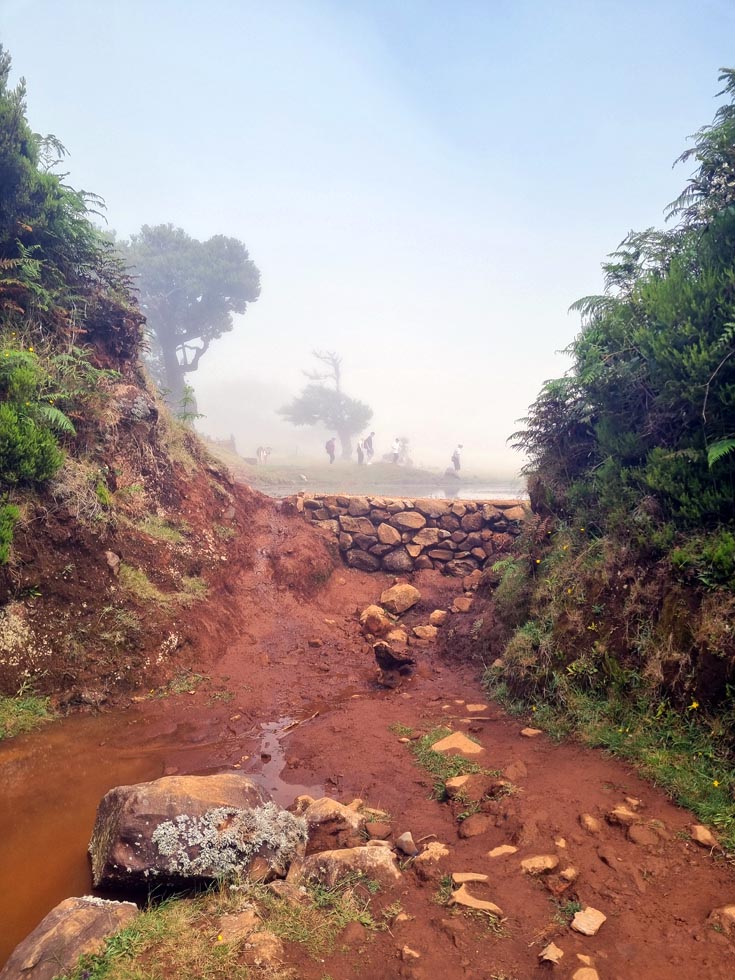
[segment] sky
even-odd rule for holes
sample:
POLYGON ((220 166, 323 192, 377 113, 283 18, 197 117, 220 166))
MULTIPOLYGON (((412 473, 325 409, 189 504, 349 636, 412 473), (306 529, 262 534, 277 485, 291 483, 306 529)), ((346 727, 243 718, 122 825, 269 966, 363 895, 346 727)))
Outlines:
POLYGON ((262 295, 205 356, 192 380, 199 402, 201 430, 217 437, 233 433, 244 456, 266 441, 277 456, 321 452, 327 430, 294 429, 274 412, 303 388, 313 349, 334 350, 343 357, 344 390, 372 405, 378 454, 398 435, 410 438, 414 462, 445 467, 457 442, 464 444, 464 468, 509 475, 523 462, 506 444, 546 379, 562 375, 570 364, 562 352, 579 330, 578 318, 566 311, 575 298, 601 291, 600 264, 630 230, 663 225, 663 209, 683 189, 688 165, 671 168, 692 134, 715 115, 718 68, 735 65, 735 5, 729 0, 443 0, 104 0, 0 0, 0 40, 13 57, 13 78, 27 78, 29 122, 37 132, 56 134, 68 149, 69 183, 104 197, 109 225, 125 238, 143 225, 170 221, 201 240, 220 233, 242 239, 262 274, 262 295))

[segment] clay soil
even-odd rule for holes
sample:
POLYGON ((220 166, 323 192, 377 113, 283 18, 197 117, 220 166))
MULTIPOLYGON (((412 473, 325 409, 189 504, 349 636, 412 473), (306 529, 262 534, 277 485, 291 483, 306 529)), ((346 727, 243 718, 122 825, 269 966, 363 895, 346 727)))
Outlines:
MULTIPOLYGON (((554 744, 547 736, 521 737, 523 723, 509 717, 483 695, 477 666, 457 659, 448 640, 413 645, 418 664, 413 676, 393 691, 379 687, 371 644, 361 635, 357 614, 395 579, 346 569, 301 518, 247 491, 239 500, 246 527, 210 598, 193 610, 189 628, 193 668, 209 680, 183 693, 158 700, 141 693, 101 717, 67 720, 0 750, 0 766, 10 773, 16 815, 33 797, 32 766, 20 766, 24 758, 43 758, 36 748, 48 739, 57 771, 83 756, 99 758, 102 784, 122 781, 113 759, 127 758, 126 779, 151 778, 166 773, 241 770, 262 781, 284 805, 303 791, 348 802, 358 797, 389 814, 393 838, 409 830, 422 847, 435 839, 447 845, 449 853, 435 864, 406 863, 400 884, 371 898, 374 917, 398 901, 409 918, 378 933, 350 925, 327 958, 316 960, 287 943, 288 964, 305 980, 381 980, 392 977, 516 980, 553 975, 567 978, 584 965, 576 955, 590 956, 602 980, 670 980, 674 977, 724 980, 733 976, 732 942, 706 922, 712 908, 735 902, 735 874, 728 860, 692 844, 686 831, 696 820, 625 766, 575 744, 554 744), (433 778, 419 767, 395 725, 419 735, 441 725, 470 734, 485 747, 481 765, 505 772, 514 787, 512 795, 485 804, 480 833, 467 838, 462 806, 432 798, 433 778), (486 918, 443 905, 441 879, 455 871, 489 874, 489 883, 469 886, 475 896, 495 902, 504 911, 500 930, 490 928, 486 918), (534 878, 521 872, 521 859, 550 853, 579 872, 574 884, 561 894, 559 878, 534 878), (645 827, 658 827, 632 842, 625 828, 608 823, 605 816, 628 796, 641 800, 640 816, 645 827), (601 910, 608 918, 594 937, 573 933, 561 906, 573 902, 601 910), (540 965, 537 955, 552 940, 565 952, 560 966, 540 965), (591 834, 579 825, 583 812, 599 818, 603 829, 591 834), (510 843, 517 853, 490 859, 489 850, 510 843), (470 714, 467 704, 488 706, 470 714)), ((423 598, 403 619, 409 626, 427 622, 431 610, 450 607, 463 583, 431 571, 412 577, 423 598)), ((58 782, 56 806, 75 808, 80 860, 100 786, 91 786, 86 797, 68 776, 58 782)), ((52 905, 78 886, 66 879, 47 898, 52 905)))

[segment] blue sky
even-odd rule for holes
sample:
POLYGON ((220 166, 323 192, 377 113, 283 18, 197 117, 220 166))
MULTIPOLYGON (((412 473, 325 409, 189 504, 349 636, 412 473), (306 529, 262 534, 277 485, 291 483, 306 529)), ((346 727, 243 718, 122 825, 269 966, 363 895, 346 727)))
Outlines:
POLYGON ((458 440, 464 442, 468 467, 518 468, 504 442, 546 378, 564 373, 566 361, 555 352, 569 344, 579 325, 566 309, 578 296, 600 290, 599 264, 629 230, 663 223, 662 209, 680 190, 688 171, 670 168, 691 133, 715 114, 718 68, 735 64, 735 4, 728 2, 531 2, 417 1, 208 2, 0 0, 0 37, 28 84, 29 121, 37 131, 56 133, 69 149, 70 181, 107 199, 109 224, 125 236, 144 224, 170 220, 198 238, 222 232, 244 239, 263 276, 262 294, 233 332, 211 348, 195 381, 208 432, 237 435, 247 455, 263 437, 279 452, 322 446, 324 434, 294 430, 274 420, 272 407, 299 390, 312 347, 331 348, 343 353, 346 389, 373 405, 380 450, 398 433, 411 437, 416 461, 443 463, 458 440))

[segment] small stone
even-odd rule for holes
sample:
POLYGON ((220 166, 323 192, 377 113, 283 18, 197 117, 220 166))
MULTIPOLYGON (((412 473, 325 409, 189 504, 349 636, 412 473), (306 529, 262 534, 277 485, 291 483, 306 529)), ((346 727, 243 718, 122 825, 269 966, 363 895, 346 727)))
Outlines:
POLYGON ((379 839, 371 839, 366 842, 365 846, 370 847, 380 847, 387 848, 392 850, 392 846, 390 842, 391 841, 379 839))
POLYGON ((369 633, 375 636, 379 636, 389 632, 393 629, 394 623, 381 607, 374 604, 366 607, 360 614, 360 622, 363 633, 369 633))
POLYGON ((313 638, 308 640, 308 646, 311 648, 321 648, 323 645, 323 641, 317 638, 313 638))
POLYGON ((490 815, 481 812, 473 814, 465 819, 460 824, 458 833, 460 838, 465 839, 481 835, 489 829, 491 822, 490 815))
POLYGON ((488 706, 484 704, 467 704, 466 707, 469 713, 473 714, 486 711, 488 708, 488 706))
POLYGON ((386 636, 386 640, 389 644, 398 645, 405 645, 408 643, 409 637, 406 631, 400 628, 390 630, 386 636))
POLYGON ((410 832, 405 832, 396 839, 395 844, 396 848, 409 857, 415 857, 418 853, 418 849, 410 832))
POLYGON ((391 827, 389 823, 377 821, 365 823, 365 831, 372 840, 385 840, 391 835, 391 827))
POLYGON ((577 869, 573 866, 569 866, 560 872, 560 877, 565 881, 570 883, 576 880, 579 873, 577 869))
POLYGON ((691 825, 690 832, 692 840, 704 848, 710 849, 719 847, 719 842, 708 828, 704 825, 691 825))
POLYGON ((629 826, 627 830, 627 837, 631 842, 640 846, 652 847, 658 845, 659 841, 658 835, 651 829, 637 823, 629 826))
POLYGON ((551 941, 538 955, 541 962, 549 962, 556 965, 561 960, 565 953, 551 941))
POLYGON ((472 605, 472 599, 464 596, 460 596, 455 599, 452 606, 452 611, 456 613, 465 613, 469 612, 472 605))
POLYGON ((268 931, 262 931, 251 934, 247 942, 247 957, 254 961, 256 965, 270 965, 282 962, 284 954, 283 943, 276 935, 268 931))
POLYGON ((735 904, 731 904, 715 908, 710 914, 707 921, 713 926, 717 926, 720 929, 728 936, 735 936, 735 904))
POLYGON ((261 927, 262 923, 258 915, 251 908, 236 914, 223 915, 219 922, 218 934, 222 936, 224 942, 233 943, 246 938, 261 927))
POLYGON ((591 956, 585 954, 577 953, 577 959, 584 965, 589 966, 593 966, 593 960, 591 956))
POLYGON ((437 609, 432 612, 429 617, 429 623, 433 626, 438 627, 443 626, 448 617, 447 611, 437 609))
POLYGON ((597 933, 607 917, 600 911, 589 906, 583 910, 576 913, 571 922, 571 928, 575 931, 588 936, 592 936, 597 933))
POLYGON ((545 874, 554 870, 559 866, 559 858, 555 855, 538 855, 533 857, 525 859, 521 862, 521 867, 524 872, 534 875, 545 874))
POLYGON ((600 980, 598 972, 593 967, 583 967, 575 971, 575 972, 572 976, 572 980, 600 980))
POLYGON ((642 801, 640 799, 628 796, 625 797, 625 802, 631 809, 635 810, 639 809, 642 805, 642 801))
POLYGON ((533 738, 544 733, 539 729, 528 727, 521 729, 520 734, 525 737, 529 738, 533 738))
POLYGON ((398 742, 402 744, 408 744, 412 741, 411 740, 410 738, 403 736, 405 737, 400 737, 398 738, 398 742))
POLYGON ((481 755, 484 751, 483 747, 470 739, 460 732, 455 732, 439 740, 430 747, 434 752, 457 752, 464 755, 481 755))
POLYGON ((602 833, 603 826, 602 822, 598 819, 590 814, 585 813, 579 816, 579 820, 581 827, 590 833, 597 834, 602 833))
POLYGON ((438 841, 431 841, 426 846, 422 852, 415 858, 415 863, 421 863, 436 862, 449 855, 450 851, 447 845, 438 841))
POLYGON ((460 885, 475 882, 486 882, 489 880, 488 875, 480 873, 468 872, 455 872, 451 874, 452 882, 456 885, 460 885))
POLYGON ((445 783, 445 790, 446 794, 450 799, 455 797, 462 789, 469 780, 469 774, 449 778, 445 783))
POLYGON ((438 633, 437 627, 430 625, 422 625, 414 627, 412 631, 415 636, 420 639, 430 640, 435 639, 438 633))
POLYGON ((469 893, 465 884, 464 884, 453 893, 449 900, 451 904, 455 904, 479 911, 483 911, 498 916, 502 916, 503 912, 498 906, 491 902, 484 901, 476 898, 469 893))
POLYGON ((565 849, 567 845, 565 838, 562 837, 555 839, 554 843, 556 847, 561 849, 565 849))
POLYGON ((624 805, 617 805, 607 816, 609 823, 617 824, 622 826, 629 827, 633 824, 640 821, 639 815, 624 805))
POLYGON ((384 591, 381 595, 380 601, 382 606, 389 612, 395 615, 399 615, 409 609, 417 603, 421 597, 419 590, 407 583, 400 583, 384 591))
POLYGON ((491 858, 495 858, 516 853, 519 849, 517 847, 510 845, 499 845, 488 852, 487 857, 491 858))
POLYGON ((403 946, 401 953, 401 959, 405 961, 415 960, 420 958, 420 953, 419 953, 408 946, 403 946))

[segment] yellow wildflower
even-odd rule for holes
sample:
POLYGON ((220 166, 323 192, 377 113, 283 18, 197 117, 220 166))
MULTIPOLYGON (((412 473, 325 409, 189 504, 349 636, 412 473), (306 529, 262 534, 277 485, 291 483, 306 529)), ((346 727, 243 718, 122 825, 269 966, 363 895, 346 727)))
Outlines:
POLYGON ((698 708, 699 706, 699 702, 695 700, 694 699, 690 705, 689 705, 687 710, 694 710, 698 708))
POLYGON ((713 780, 712 785, 715 787, 719 787, 720 784, 718 780, 713 780))

